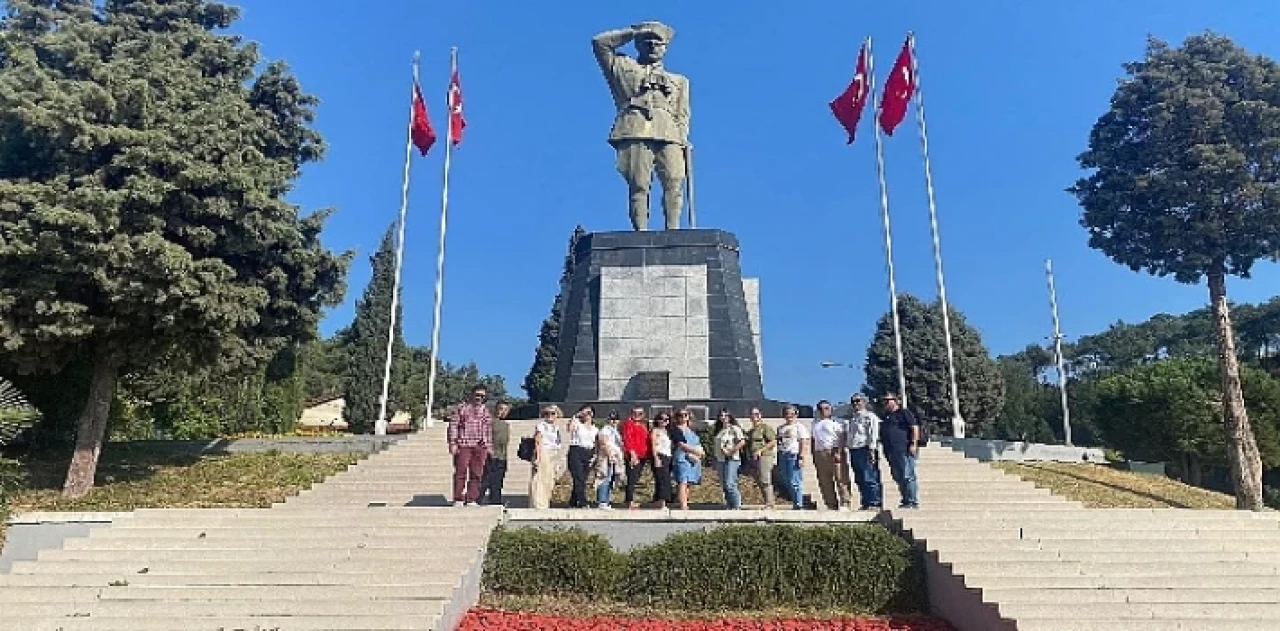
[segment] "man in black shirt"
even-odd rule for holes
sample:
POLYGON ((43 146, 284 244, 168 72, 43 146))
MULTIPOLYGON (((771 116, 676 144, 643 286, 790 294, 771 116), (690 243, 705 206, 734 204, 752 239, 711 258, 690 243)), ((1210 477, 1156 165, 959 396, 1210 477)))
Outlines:
POLYGON ((898 486, 901 496, 900 508, 919 508, 918 487, 915 470, 920 434, 920 423, 912 412, 902 407, 897 394, 889 392, 880 398, 886 413, 882 422, 880 437, 891 474, 898 486))

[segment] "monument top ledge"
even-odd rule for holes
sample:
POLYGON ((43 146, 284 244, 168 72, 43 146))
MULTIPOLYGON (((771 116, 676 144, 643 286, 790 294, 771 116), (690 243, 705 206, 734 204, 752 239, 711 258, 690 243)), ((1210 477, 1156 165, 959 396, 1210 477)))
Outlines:
POLYGON ((656 249, 709 247, 739 251, 739 242, 735 235, 727 231, 716 229, 680 229, 657 231, 620 231, 587 233, 578 241, 575 251, 575 256, 580 256, 592 251, 632 249, 656 249))

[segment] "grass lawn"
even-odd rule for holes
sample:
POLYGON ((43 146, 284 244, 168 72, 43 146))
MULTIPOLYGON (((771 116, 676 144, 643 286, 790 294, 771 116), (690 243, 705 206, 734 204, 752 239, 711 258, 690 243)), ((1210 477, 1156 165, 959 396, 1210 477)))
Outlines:
MULTIPOLYGON (((725 501, 720 482, 713 465, 704 467, 701 484, 690 486, 690 507, 725 507, 725 501)), ((740 474, 738 486, 742 495, 742 503, 747 506, 764 504, 764 499, 753 479, 740 474)), ((637 485, 636 498, 643 506, 650 504, 653 498, 654 488, 651 469, 645 468, 637 485)), ((572 483, 571 475, 566 471, 556 485, 552 497, 552 506, 557 507, 567 506, 571 491, 572 483)), ((620 471, 614 485, 611 502, 616 506, 625 506, 625 471, 620 471)), ((595 490, 588 476, 587 498, 591 505, 595 505, 595 490)), ((775 506, 782 507, 786 502, 775 498, 775 506)))
POLYGON ((28 478, 26 485, 10 495, 8 505, 12 511, 125 511, 139 508, 240 507, 265 507, 282 500, 359 460, 360 454, 300 454, 275 452, 197 456, 173 453, 166 450, 108 443, 100 459, 94 490, 84 498, 70 501, 61 497, 61 486, 65 476, 69 453, 57 457, 37 456, 25 461, 28 478))
POLYGON ((991 465, 1003 471, 1020 477, 1054 493, 1082 503, 1089 508, 1180 508, 1203 509, 1235 509, 1234 498, 1224 494, 1191 486, 1163 476, 1126 471, 1102 465, 1047 462, 1034 463, 996 462, 991 465))

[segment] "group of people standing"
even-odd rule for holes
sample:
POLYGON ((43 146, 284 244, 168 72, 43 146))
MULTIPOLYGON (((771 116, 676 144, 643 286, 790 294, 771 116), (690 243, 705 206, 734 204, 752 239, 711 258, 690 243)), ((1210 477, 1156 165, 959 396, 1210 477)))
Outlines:
MULTIPOLYGON (((585 404, 561 426, 564 414, 557 405, 545 406, 530 437, 528 453, 520 455, 532 463, 529 497, 530 508, 549 508, 554 487, 566 464, 571 480, 569 507, 611 509, 614 485, 623 485, 625 506, 638 509, 637 485, 646 467, 654 477, 652 506, 688 508, 690 485, 701 484, 704 459, 715 467, 727 508, 741 509, 740 477, 746 475, 759 488, 768 509, 775 506, 775 475, 793 509, 805 509, 803 474, 807 458, 811 458, 823 503, 830 510, 847 510, 853 508, 853 488, 858 488, 859 510, 879 509, 882 505, 879 459, 882 451, 901 494, 901 508, 919 507, 915 466, 920 440, 920 423, 892 392, 880 398, 885 414, 883 420, 868 408, 868 398, 860 393, 852 396, 849 418, 835 418, 830 401, 818 402, 811 428, 800 422, 795 406, 784 407, 782 424, 775 428, 763 419, 760 409, 750 409, 750 427, 744 429, 728 410, 719 411, 707 446, 692 427, 692 414, 686 409, 658 413, 650 424, 643 407, 635 406, 625 420, 614 414, 598 425, 593 407, 585 404)), ((446 434, 454 461, 453 495, 454 505, 503 504, 502 490, 507 466, 509 404, 499 403, 491 416, 485 404, 486 389, 476 385, 469 400, 454 411, 446 434)))

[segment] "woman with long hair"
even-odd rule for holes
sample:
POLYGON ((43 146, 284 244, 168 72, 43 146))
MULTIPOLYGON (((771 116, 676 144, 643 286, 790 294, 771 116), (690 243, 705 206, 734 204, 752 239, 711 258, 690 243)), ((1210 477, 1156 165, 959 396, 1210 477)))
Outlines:
POLYGON ((550 507, 550 502, 556 479, 559 477, 559 455, 561 447, 561 435, 556 423, 561 418, 561 411, 558 406, 550 405, 541 409, 541 417, 534 430, 534 457, 532 463, 532 474, 530 479, 529 496, 530 507, 536 509, 545 509, 550 507))
POLYGON ((698 435, 691 427, 692 415, 688 409, 680 409, 676 415, 676 427, 683 440, 673 446, 673 476, 677 485, 677 498, 681 510, 688 510, 689 490, 689 484, 700 484, 702 475, 702 459, 705 454, 698 435))
POLYGON ((654 488, 654 502, 657 508, 664 508, 675 499, 672 493, 672 471, 673 445, 670 434, 671 416, 665 412, 661 412, 654 418, 654 426, 650 432, 651 448, 653 460, 654 488))
POLYGON ((594 423, 594 409, 589 405, 583 405, 569 422, 567 428, 569 449, 567 463, 572 482, 569 504, 570 508, 588 508, 588 501, 586 493, 590 462, 595 449, 598 430, 594 423))
POLYGON ((733 509, 741 509, 741 495, 738 484, 738 474, 742 463, 741 450, 746 446, 746 434, 739 426, 736 419, 726 410, 722 410, 712 436, 715 465, 727 507, 733 509))

